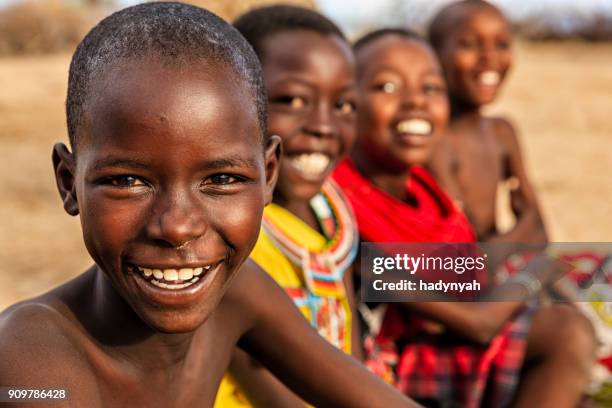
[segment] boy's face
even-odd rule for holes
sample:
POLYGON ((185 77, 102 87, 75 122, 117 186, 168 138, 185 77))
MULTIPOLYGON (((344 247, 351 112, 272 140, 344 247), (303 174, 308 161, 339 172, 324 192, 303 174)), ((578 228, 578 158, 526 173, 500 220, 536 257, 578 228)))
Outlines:
POLYGON ((439 51, 442 65, 445 72, 450 94, 455 98, 470 105, 479 106, 490 103, 494 100, 503 81, 512 64, 511 33, 507 22, 499 12, 489 7, 478 7, 469 11, 465 9, 466 16, 458 20, 458 25, 448 29, 445 41, 439 51))
POLYGON ((394 35, 388 35, 372 42, 359 51, 357 58, 359 66, 358 93, 358 132, 361 148, 374 161, 382 165, 402 168, 426 162, 430 156, 433 144, 444 131, 448 120, 449 110, 445 84, 441 71, 433 51, 421 42, 394 35))
POLYGON ((112 69, 92 86, 76 149, 76 161, 63 145, 55 149, 56 176, 68 213, 80 213, 85 243, 95 262, 134 311, 149 325, 162 332, 183 332, 195 330, 206 320, 220 300, 237 268, 246 259, 258 236, 263 207, 271 197, 276 168, 275 148, 279 138, 274 139, 264 153, 254 104, 243 83, 226 67, 213 64, 192 64, 184 68, 172 68, 151 57, 144 61, 128 61, 112 69))
POLYGON ((340 158, 352 144, 354 137, 354 58, 348 45, 338 37, 331 35, 325 36, 309 31, 300 30, 276 33, 264 39, 262 44, 264 77, 269 100, 268 133, 280 135, 283 146, 283 155, 276 194, 283 200, 308 200, 319 192, 323 183, 340 158))

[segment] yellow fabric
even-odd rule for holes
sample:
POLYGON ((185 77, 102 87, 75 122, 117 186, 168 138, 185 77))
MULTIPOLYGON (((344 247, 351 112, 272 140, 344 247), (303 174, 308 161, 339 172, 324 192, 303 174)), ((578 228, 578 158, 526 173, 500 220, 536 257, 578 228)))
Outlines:
MULTIPOLYGON (((273 243, 265 232, 261 229, 258 240, 250 257, 283 288, 305 288, 304 282, 300 268, 293 264, 273 243)), ((275 204, 271 204, 265 208, 265 214, 273 219, 276 225, 282 226, 283 231, 293 239, 312 251, 322 250, 327 241, 325 237, 287 210, 275 204)), ((251 406, 227 374, 221 383, 214 406, 216 408, 243 408, 251 406)), ((344 344, 340 348, 349 355, 351 351, 351 312, 347 297, 343 297, 340 301, 346 317, 345 326, 344 344)), ((300 310, 307 320, 311 321, 311 310, 306 306, 298 306, 300 310)))

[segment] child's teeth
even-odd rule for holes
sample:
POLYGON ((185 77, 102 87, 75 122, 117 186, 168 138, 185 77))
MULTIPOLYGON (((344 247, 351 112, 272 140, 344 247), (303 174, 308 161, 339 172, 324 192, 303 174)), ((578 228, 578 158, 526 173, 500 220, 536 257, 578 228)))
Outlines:
POLYGON ((328 156, 324 154, 320 153, 312 153, 308 154, 303 154, 290 158, 290 159, 294 167, 300 171, 309 175, 318 175, 324 172, 328 168, 330 160, 328 156))
POLYGON ((181 289, 189 286, 197 282, 200 278, 199 276, 204 272, 210 270, 212 266, 210 264, 209 266, 193 268, 167 269, 153 269, 138 267, 137 269, 146 277, 154 276, 148 281, 156 286, 167 289, 181 289), (180 281, 182 283, 172 283, 172 282, 180 281))
POLYGON ((498 84, 500 80, 500 75, 498 72, 494 71, 486 71, 482 73, 481 73, 479 77, 479 82, 484 85, 489 86, 494 86, 498 84))
POLYGON ((190 280, 193 276, 193 274, 194 270, 190 268, 183 268, 178 271, 178 279, 185 281, 190 280))
POLYGON ((178 273, 176 269, 165 269, 163 272, 163 276, 164 280, 169 281, 176 281, 178 278, 178 273))
POLYGON ((405 133, 419 135, 427 135, 431 133, 432 127, 431 123, 425 120, 421 119, 408 119, 400 122, 397 126, 397 131, 400 133, 405 133))

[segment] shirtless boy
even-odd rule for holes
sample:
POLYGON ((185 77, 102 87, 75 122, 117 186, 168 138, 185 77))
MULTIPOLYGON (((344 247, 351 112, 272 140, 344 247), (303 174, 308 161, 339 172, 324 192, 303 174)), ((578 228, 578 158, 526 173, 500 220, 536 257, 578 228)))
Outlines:
POLYGON ((534 243, 547 242, 547 236, 534 191, 527 177, 515 130, 511 123, 503 118, 485 116, 480 109, 494 100, 511 66, 512 60, 511 42, 512 38, 509 24, 499 10, 483 0, 462 0, 443 8, 432 21, 429 30, 430 40, 439 57, 445 74, 451 105, 451 119, 447 138, 440 145, 432 161, 432 168, 442 183, 463 205, 480 241, 493 240, 511 242, 534 243), (495 213, 498 184, 505 180, 510 180, 512 210, 516 217, 516 223, 511 230, 502 234, 497 230, 495 213))
MULTIPOLYGON (((177 3, 149 3, 125 9, 106 18, 89 33, 77 49, 70 67, 67 108, 70 148, 60 143, 53 148, 53 161, 58 188, 67 213, 80 216, 85 244, 96 264, 77 278, 39 297, 12 306, 0 315, 0 385, 27 388, 59 388, 68 390, 69 399, 53 406, 96 407, 178 407, 211 406, 236 344, 254 356, 303 399, 319 406, 356 407, 401 407, 414 405, 368 372, 351 358, 336 350, 311 329, 283 291, 262 271, 246 260, 258 236, 264 206, 271 201, 278 165, 279 138, 265 136, 265 99, 259 62, 243 38, 227 23, 203 9, 177 3), (288 358, 284 350, 295 350, 288 358)), ((15 403, 20 407, 41 405, 37 403, 15 403)))

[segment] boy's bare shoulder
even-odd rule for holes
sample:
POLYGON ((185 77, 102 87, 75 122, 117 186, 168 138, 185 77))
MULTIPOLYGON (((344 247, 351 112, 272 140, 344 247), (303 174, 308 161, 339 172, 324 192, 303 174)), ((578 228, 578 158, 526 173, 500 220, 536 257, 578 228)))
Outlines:
POLYGON ((516 143, 517 137, 516 130, 514 125, 510 119, 503 117, 491 117, 489 119, 495 135, 501 144, 510 145, 516 143))
POLYGON ((249 259, 242 265, 238 274, 232 282, 225 296, 223 301, 227 303, 224 308, 230 307, 230 313, 239 320, 244 333, 254 326, 261 317, 270 313, 270 309, 277 308, 279 296, 282 300, 287 297, 284 292, 272 278, 260 267, 253 260, 249 259))
POLYGON ((59 387, 64 389, 72 385, 81 384, 87 380, 87 363, 79 346, 77 331, 71 321, 43 298, 37 298, 13 305, 0 314, 0 385, 5 386, 14 385, 41 388, 59 387))

